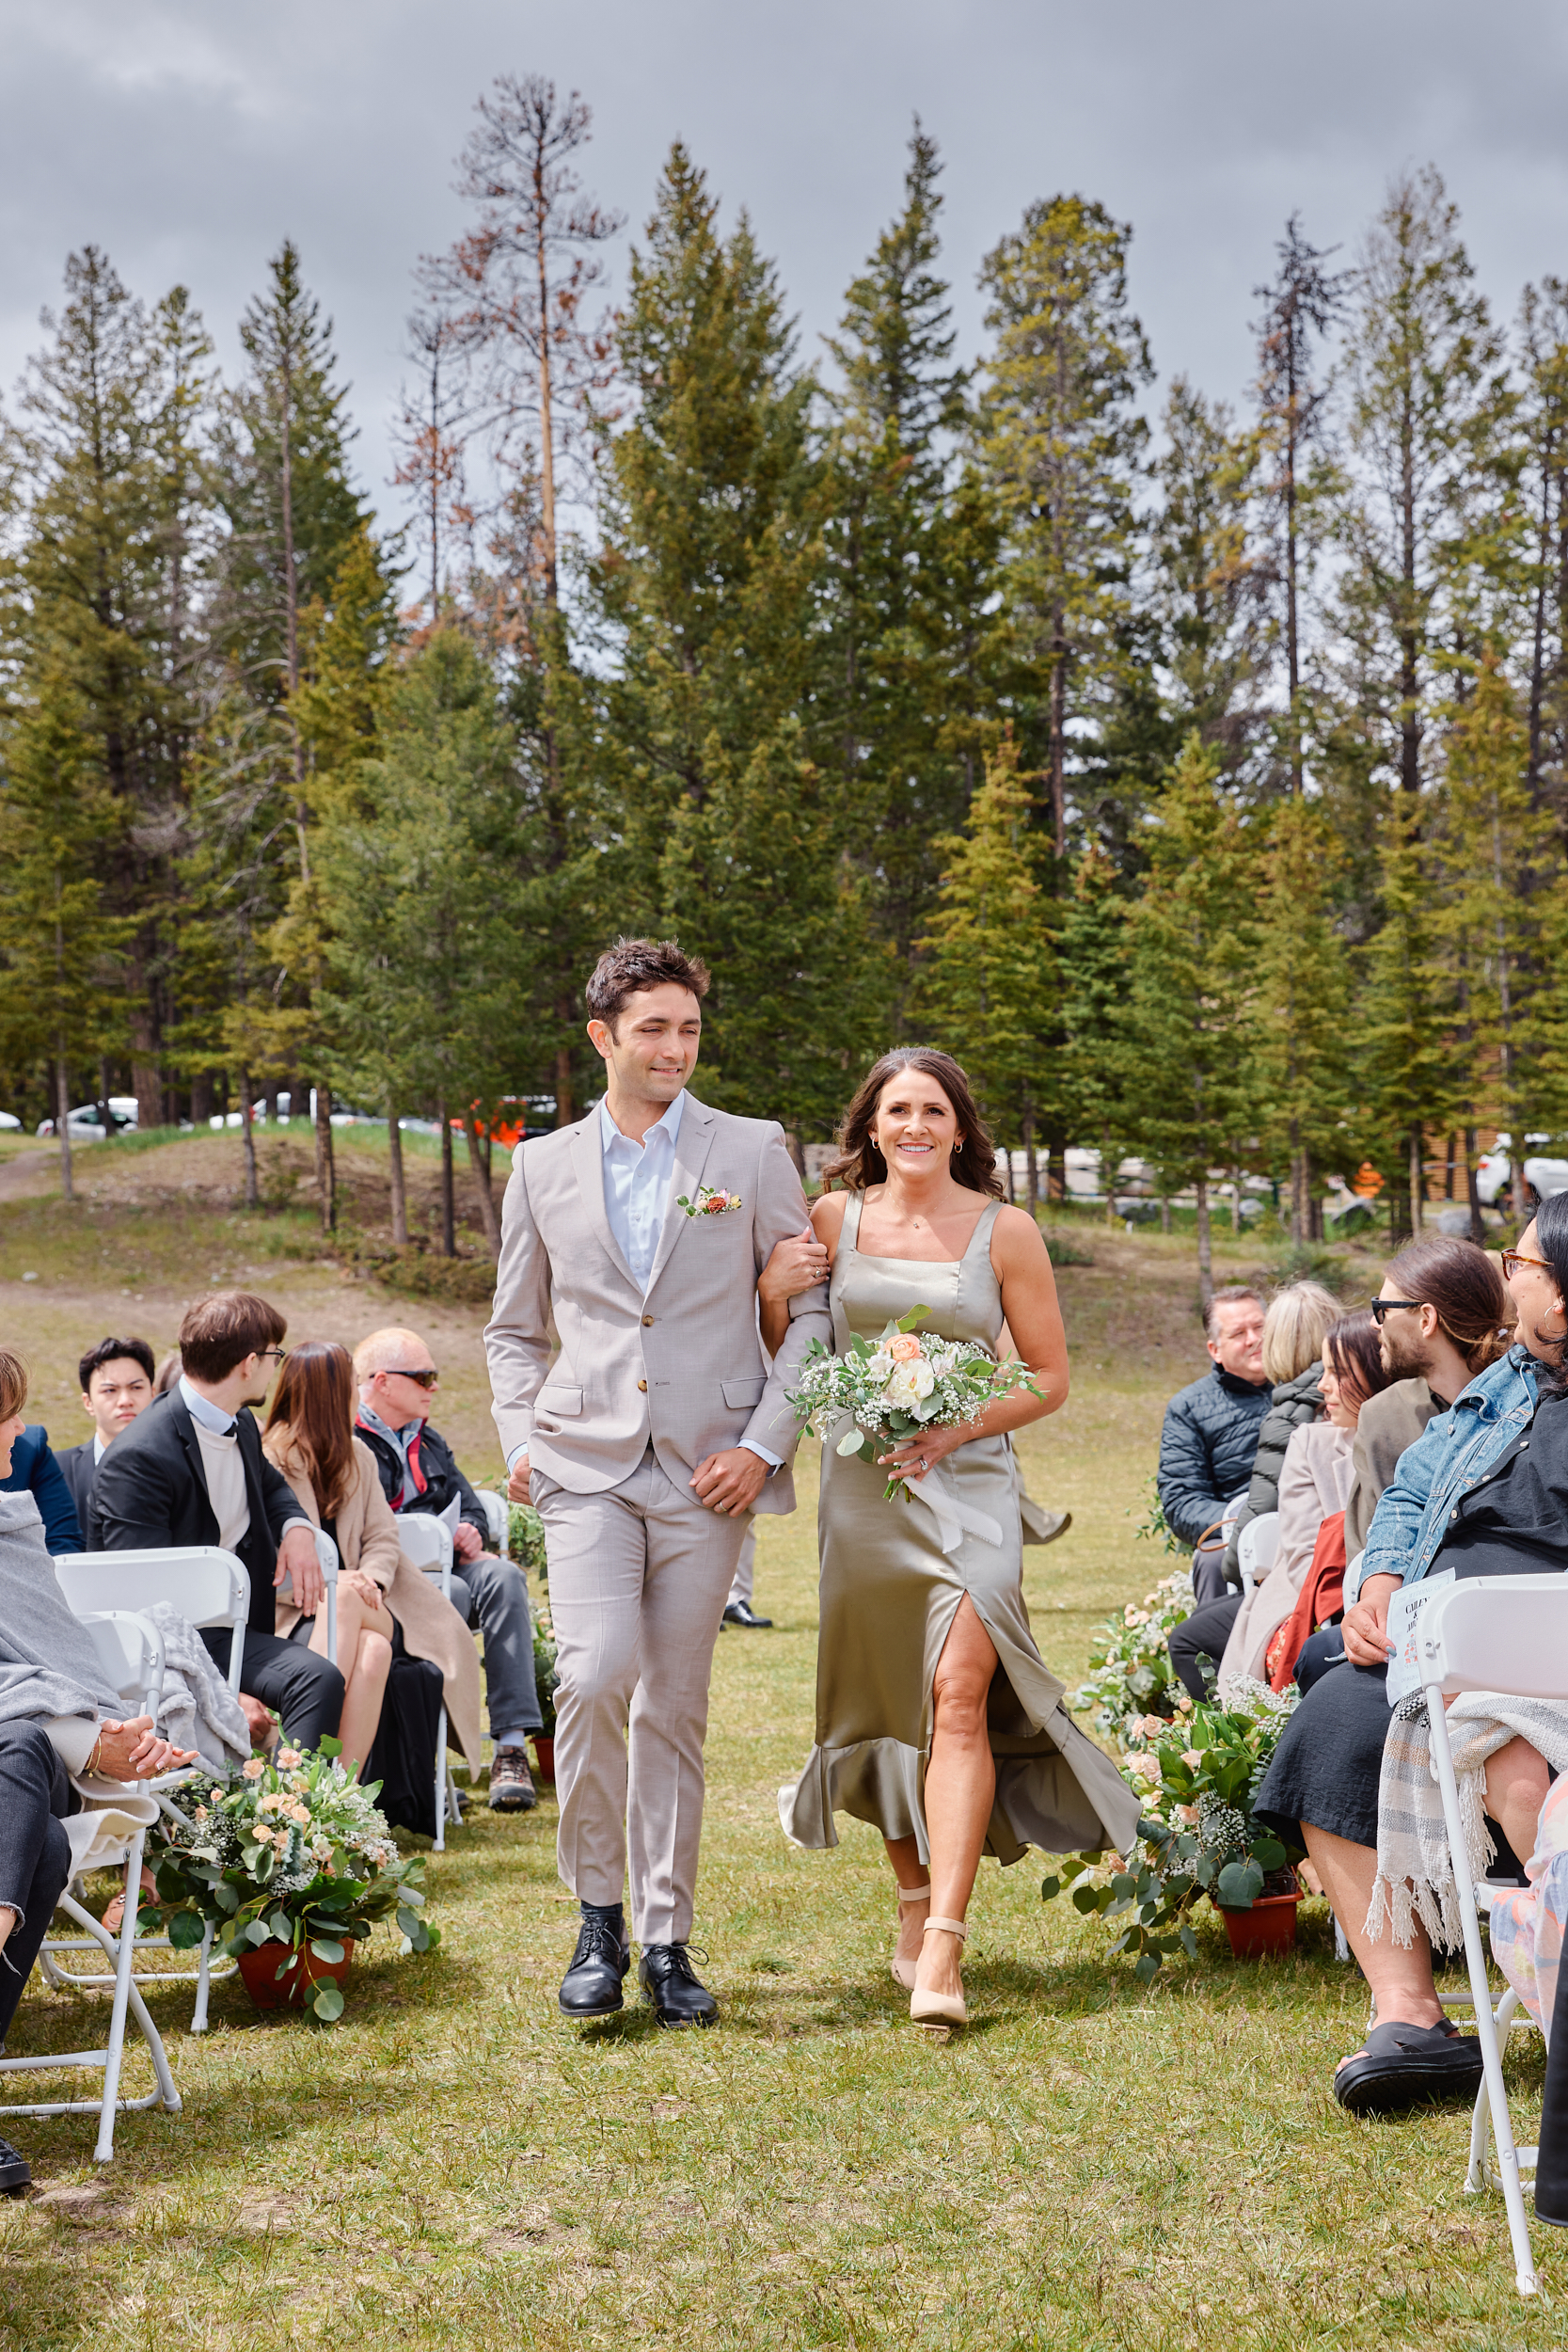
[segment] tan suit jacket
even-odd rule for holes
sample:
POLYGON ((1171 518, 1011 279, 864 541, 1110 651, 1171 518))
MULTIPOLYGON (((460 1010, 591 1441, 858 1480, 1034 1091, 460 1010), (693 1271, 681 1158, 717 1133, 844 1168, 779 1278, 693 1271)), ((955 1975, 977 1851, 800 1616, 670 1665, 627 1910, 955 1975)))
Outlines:
MULTIPOLYGON (((342 1567, 363 1572, 382 1590, 388 1609, 401 1626, 408 1655, 434 1662, 441 1669, 450 1728, 473 1774, 481 1769, 481 1677, 474 1639, 457 1610, 444 1598, 437 1585, 408 1562, 401 1550, 396 1519, 385 1496, 372 1454, 357 1437, 354 1441, 356 1480, 336 1518, 336 1540, 342 1567)), ((304 1463, 285 1445, 281 1427, 263 1438, 264 1450, 281 1472, 314 1527, 322 1525, 319 1505, 304 1463)), ((280 1600, 277 1606, 276 1631, 285 1638, 298 1619, 298 1608, 280 1600)))
POLYGON ((757 1332, 756 1278, 779 1241, 804 1229, 808 1209, 779 1125, 715 1111, 687 1094, 682 1113, 669 1205, 645 1298, 612 1237, 605 1207, 599 1113, 517 1147, 504 1201, 495 1311, 485 1334, 497 1426, 508 1459, 520 1448, 568 1493, 588 1494, 616 1486, 633 1473, 651 1441, 665 1474, 683 1490, 702 1458, 752 1438, 784 1463, 763 1488, 754 1509, 780 1514, 795 1507, 789 1465, 801 1430, 786 1396, 810 1339, 832 1340, 826 1284, 792 1299, 790 1331, 778 1359, 768 1368, 757 1332), (725 1214, 687 1216, 677 1197, 696 1198, 699 1186, 738 1195, 741 1206, 725 1214), (549 1331, 553 1314, 561 1356, 551 1367, 549 1331))

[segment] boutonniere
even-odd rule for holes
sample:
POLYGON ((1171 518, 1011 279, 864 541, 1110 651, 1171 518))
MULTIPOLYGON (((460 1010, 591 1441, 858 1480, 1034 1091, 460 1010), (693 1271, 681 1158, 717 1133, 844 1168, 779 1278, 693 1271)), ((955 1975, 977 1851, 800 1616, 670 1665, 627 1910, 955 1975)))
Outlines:
POLYGON ((742 1196, 705 1186, 700 1186, 694 1199, 679 1195, 677 1202, 689 1217, 721 1216, 741 1209, 742 1196))

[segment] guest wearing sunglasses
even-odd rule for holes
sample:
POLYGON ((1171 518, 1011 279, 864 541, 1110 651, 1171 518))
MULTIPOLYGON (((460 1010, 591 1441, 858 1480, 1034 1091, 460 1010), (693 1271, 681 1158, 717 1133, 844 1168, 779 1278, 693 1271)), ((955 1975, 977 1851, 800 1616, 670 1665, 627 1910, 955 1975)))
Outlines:
POLYGON ((439 1375, 426 1342, 413 1330, 389 1327, 371 1334, 355 1349, 354 1365, 359 1393, 356 1431, 374 1458, 384 1494, 394 1514, 428 1514, 441 1518, 452 1528, 455 1560, 451 1601, 471 1628, 483 1632, 489 1716, 494 1747, 488 1802, 494 1811, 527 1811, 537 1803, 524 1746, 526 1735, 542 1728, 526 1585, 520 1569, 487 1551, 487 1525, 478 1497, 459 1469, 449 1444, 429 1423, 439 1375))
MULTIPOLYGON (((339 1732, 345 1685, 341 1671, 306 1645, 278 1637, 275 1623, 278 1589, 291 1578, 293 1599, 305 1616, 313 1616, 324 1589, 312 1529, 283 1477, 266 1457, 251 1406, 262 1404, 284 1354, 285 1317, 271 1303, 252 1294, 228 1291, 200 1299, 187 1311, 179 1333, 182 1375, 117 1438, 98 1467, 92 1500, 99 1542, 106 1551, 215 1545, 237 1555, 250 1576, 249 1613, 242 1655, 241 1702, 258 1744, 270 1740, 274 1709, 292 1741, 311 1748, 339 1732)), ((202 1636, 216 1663, 228 1670, 230 1636, 220 1630, 202 1636)))

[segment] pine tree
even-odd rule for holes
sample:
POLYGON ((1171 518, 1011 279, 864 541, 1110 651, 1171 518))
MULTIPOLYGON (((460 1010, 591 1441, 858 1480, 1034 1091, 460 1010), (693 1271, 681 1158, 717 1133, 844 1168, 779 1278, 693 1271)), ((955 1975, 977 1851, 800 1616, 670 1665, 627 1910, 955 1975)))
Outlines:
POLYGON ((1195 733, 1189 736, 1150 827, 1147 886, 1131 914, 1132 954, 1126 1058, 1129 1118, 1167 1194, 1190 1187, 1196 1195, 1200 1290, 1205 1303, 1212 1293, 1209 1184, 1212 1168, 1243 1168, 1254 1149, 1257 1093, 1248 1053, 1257 979, 1257 857, 1237 808, 1217 787, 1219 755, 1195 733))
POLYGON ((976 477, 958 470, 958 443, 965 426, 964 372, 954 364, 949 289, 939 272, 940 164, 935 143, 915 121, 901 210, 847 291, 839 337, 828 341, 840 380, 826 393, 830 492, 823 596, 830 628, 823 694, 833 712, 845 793, 861 828, 853 846, 870 882, 879 928, 907 963, 936 899, 935 836, 958 827, 974 785, 976 755, 995 699, 993 593, 998 517, 976 477))
POLYGON ((1010 1148, 1015 1136, 1025 1151, 1031 1210, 1039 1199, 1036 1136, 1055 1079, 1045 1050, 1056 1015, 1056 977, 1048 920, 1051 903, 1037 879, 1030 817, 1035 803, 1019 771, 1019 752, 1009 733, 986 763, 985 780, 973 800, 963 834, 937 843, 946 861, 941 882, 941 905, 921 946, 928 959, 918 984, 917 1010, 937 1040, 962 1063, 993 1126, 1010 1148))
POLYGON ((198 447, 209 392, 206 335, 180 288, 150 317, 121 283, 103 253, 90 246, 67 261, 65 309, 43 321, 54 340, 32 362, 23 393, 23 515, 8 660, 24 701, 39 704, 67 691, 105 794, 95 836, 82 845, 109 918, 128 926, 120 972, 133 1083, 144 1126, 152 1127, 168 1116, 163 1045, 178 995, 175 863, 188 792, 188 760, 205 681, 192 597, 211 525, 198 447))
POLYGON ((1070 892, 1058 903, 1055 944, 1061 1020, 1065 1038, 1058 1080, 1068 1135, 1097 1149, 1108 1221, 1115 1222, 1116 1176, 1120 1164, 1137 1139, 1129 1122, 1124 1075, 1130 977, 1129 901, 1120 892, 1114 861, 1095 843, 1085 850, 1075 870, 1070 892))
POLYGON ((1164 662, 1171 679, 1170 714, 1184 735, 1195 725, 1205 739, 1220 746, 1224 771, 1232 778, 1246 768, 1259 726, 1260 690, 1266 659, 1267 572, 1249 530, 1259 454, 1256 436, 1235 431, 1225 405, 1212 403, 1179 376, 1171 388, 1164 415, 1164 449, 1152 469, 1163 498, 1150 532, 1154 602, 1164 631, 1164 662))
POLYGON ((1266 306, 1258 328, 1259 423, 1271 476, 1266 488, 1273 546, 1272 583, 1278 596, 1286 671, 1285 753, 1292 792, 1304 790, 1307 712, 1304 702, 1305 590, 1307 572, 1322 532, 1321 486, 1310 472, 1310 455, 1323 430, 1327 386, 1313 371, 1314 342, 1326 334, 1341 313, 1352 273, 1324 270, 1332 252, 1314 247, 1302 234, 1294 213, 1276 249, 1279 271, 1273 281, 1253 291, 1266 306))
POLYGON ((1275 808, 1262 855, 1258 910, 1258 989, 1252 1055, 1265 1144, 1275 1163, 1289 1167, 1291 1240, 1297 1246, 1322 1238, 1322 1207, 1314 1178, 1330 1169, 1359 1165, 1354 1147, 1345 1030, 1350 984, 1348 953, 1338 926, 1335 897, 1341 863, 1332 828, 1321 804, 1292 798, 1275 808))
POLYGON ((1099 717, 1116 676, 1118 622, 1127 611, 1134 527, 1132 485, 1148 436, 1135 398, 1152 373, 1141 328, 1126 301, 1126 259, 1131 231, 1094 202, 1061 195, 1028 207, 1021 230, 999 244, 984 262, 981 281, 992 299, 986 320, 997 342, 985 366, 979 433, 979 461, 1004 509, 1006 534, 1003 590, 1021 658, 1044 683, 1043 710, 1021 679, 1020 706, 1043 743, 1053 834, 1058 859, 1068 850, 1068 748, 1080 723, 1099 717))
POLYGON ((1429 1127, 1447 1134, 1453 1124, 1457 1090, 1450 1035, 1458 1009, 1439 934, 1433 863, 1422 835, 1422 803, 1402 792, 1386 796, 1380 814, 1379 925, 1360 957, 1362 975, 1356 1019, 1357 1088, 1389 1208, 1391 1242, 1396 1243, 1420 1225, 1423 1188, 1424 1131, 1429 1127))
POLYGON ((808 444, 809 384, 798 373, 772 269, 759 256, 745 220, 722 242, 705 178, 677 145, 664 173, 645 250, 635 252, 620 342, 638 408, 612 443, 605 489, 606 542, 590 573, 591 614, 614 671, 579 676, 565 758, 575 791, 604 810, 614 847, 601 860, 594 902, 601 927, 670 929, 715 967, 704 1049, 708 1091, 725 1106, 776 1116, 781 1101, 802 1132, 827 1135, 842 1104, 846 1072, 879 1041, 890 987, 846 857, 855 818, 824 771, 830 748, 813 705, 821 558, 821 478, 808 444))

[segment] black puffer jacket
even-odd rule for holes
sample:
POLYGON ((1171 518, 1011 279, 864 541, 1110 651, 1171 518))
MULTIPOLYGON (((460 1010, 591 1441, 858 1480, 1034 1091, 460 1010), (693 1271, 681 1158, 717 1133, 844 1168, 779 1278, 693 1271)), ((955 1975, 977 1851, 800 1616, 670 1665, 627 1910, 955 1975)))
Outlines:
POLYGON ((1239 1538, 1242 1531, 1251 1520, 1277 1511, 1279 1482, 1289 1443, 1295 1429, 1321 1418, 1323 1408, 1321 1393, 1323 1366, 1320 1359, 1290 1381, 1277 1384, 1272 1391, 1272 1402, 1259 1429, 1251 1482, 1223 1558, 1223 1569, 1228 1582, 1240 1585, 1239 1538))
MULTIPOLYGON (((459 1469, 446 1440, 426 1423, 420 1435, 418 1478, 423 1486, 406 1506, 410 1511, 441 1515, 454 1497, 459 1502, 459 1517, 477 1530, 488 1549, 488 1523, 476 1493, 459 1469)), ((397 1450, 361 1420, 356 1422, 355 1434, 369 1447, 375 1460, 385 1496, 395 1513, 400 1508, 397 1499, 404 1483, 404 1466, 397 1450)))
POLYGON ((1270 1406, 1271 1388, 1243 1381, 1214 1365, 1209 1375, 1179 1392, 1167 1406, 1162 1431, 1157 1484, 1165 1519, 1180 1541, 1190 1547, 1222 1517, 1226 1504, 1245 1484, 1256 1454, 1259 1426, 1270 1406))

